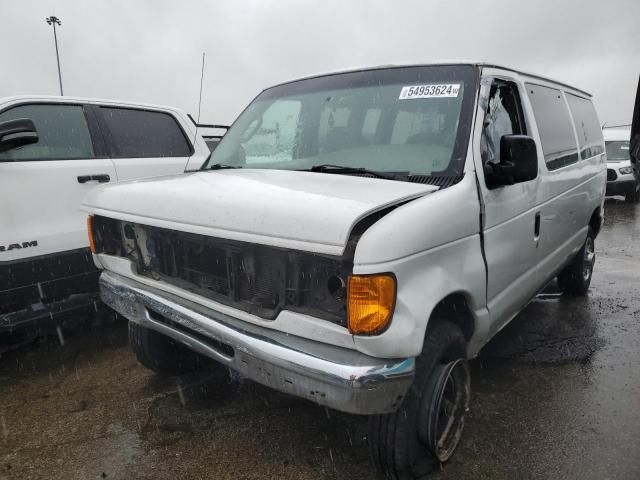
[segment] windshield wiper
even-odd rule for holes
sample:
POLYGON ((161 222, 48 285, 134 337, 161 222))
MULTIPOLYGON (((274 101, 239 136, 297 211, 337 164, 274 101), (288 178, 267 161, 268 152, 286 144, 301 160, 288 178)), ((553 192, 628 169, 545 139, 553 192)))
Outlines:
POLYGON ((364 174, 373 176, 377 178, 392 180, 399 179, 397 178, 408 176, 410 172, 385 172, 383 173, 362 167, 351 167, 329 164, 319 164, 311 167, 307 171, 322 173, 351 174, 364 174))
POLYGON ((242 166, 237 166, 222 164, 218 163, 210 166, 205 169, 206 170, 214 170, 231 169, 235 169, 242 168, 242 166))

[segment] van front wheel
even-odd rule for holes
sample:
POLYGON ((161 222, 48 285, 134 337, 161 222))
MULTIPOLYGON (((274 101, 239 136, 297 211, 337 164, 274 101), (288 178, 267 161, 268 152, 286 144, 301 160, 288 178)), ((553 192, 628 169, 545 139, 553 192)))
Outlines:
POLYGON ((202 369, 204 358, 167 336, 148 328, 143 327, 130 321, 128 326, 129 342, 139 362, 147 368, 163 376, 179 375, 185 373, 202 369))
POLYGON ((438 319, 432 321, 424 343, 423 351, 416 359, 416 371, 414 381, 400 407, 395 413, 370 417, 368 438, 371 458, 376 466, 389 479, 399 480, 420 478, 436 468, 451 457, 461 438, 470 397, 470 372, 466 359, 466 343, 462 331, 452 323, 438 319))
POLYGON ((591 227, 589 227, 587 237, 583 246, 571 262, 557 277, 558 285, 561 291, 566 294, 578 296, 586 294, 589 288, 592 276, 596 258, 595 247, 595 236, 591 227))

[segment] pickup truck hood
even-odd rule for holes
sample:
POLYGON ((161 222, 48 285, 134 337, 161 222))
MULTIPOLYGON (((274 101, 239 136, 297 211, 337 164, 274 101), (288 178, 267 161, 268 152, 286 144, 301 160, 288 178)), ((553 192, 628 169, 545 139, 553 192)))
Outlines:
POLYGON ((343 252, 352 229, 357 222, 372 213, 389 206, 416 198, 437 190, 434 186, 374 178, 295 171, 235 169, 193 173, 124 183, 95 188, 85 198, 83 209, 91 213, 138 223, 199 234, 339 256, 343 252))

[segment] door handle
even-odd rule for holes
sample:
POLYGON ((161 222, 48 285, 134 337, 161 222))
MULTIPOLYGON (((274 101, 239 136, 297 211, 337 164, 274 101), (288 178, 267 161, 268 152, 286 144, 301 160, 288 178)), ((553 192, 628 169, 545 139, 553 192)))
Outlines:
POLYGON ((110 176, 107 174, 96 174, 94 175, 82 175, 77 177, 78 184, 79 183, 86 183, 90 181, 96 181, 99 183, 106 183, 110 182, 110 176))
POLYGON ((540 212, 536 212, 535 216, 534 227, 534 238, 536 242, 539 240, 540 234, 540 230, 541 216, 540 212))

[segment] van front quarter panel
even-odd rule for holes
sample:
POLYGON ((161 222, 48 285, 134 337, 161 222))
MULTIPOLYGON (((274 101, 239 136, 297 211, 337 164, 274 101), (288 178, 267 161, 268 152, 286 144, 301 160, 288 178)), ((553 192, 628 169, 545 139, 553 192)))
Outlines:
POLYGON ((469 354, 475 355, 475 340, 484 337, 489 327, 485 306, 486 292, 486 274, 479 231, 480 212, 475 175, 467 173, 460 183, 406 204, 390 213, 369 228, 359 240, 354 257, 354 274, 370 274, 393 271, 397 280, 397 301, 391 324, 384 333, 374 336, 355 336, 354 340, 359 352, 381 357, 412 357, 420 355, 428 322, 435 307, 450 294, 460 294, 464 297, 475 322, 469 354))

